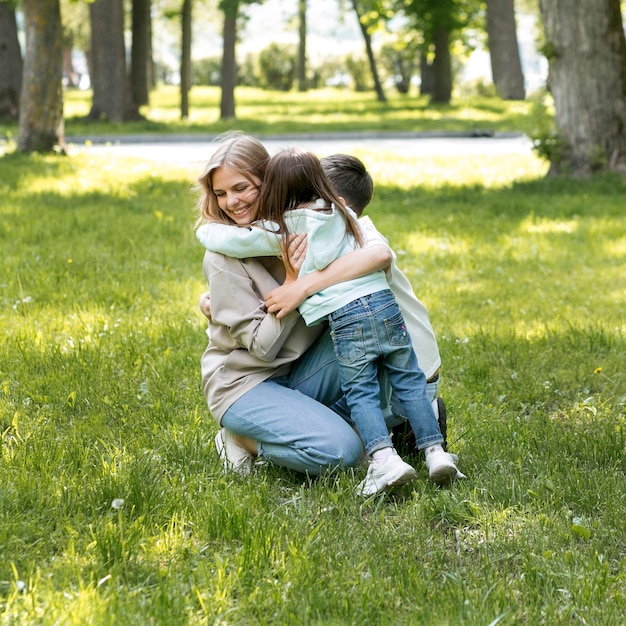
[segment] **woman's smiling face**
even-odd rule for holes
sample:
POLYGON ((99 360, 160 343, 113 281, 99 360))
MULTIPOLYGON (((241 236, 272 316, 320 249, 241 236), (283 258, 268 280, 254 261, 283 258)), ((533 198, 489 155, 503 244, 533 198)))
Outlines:
POLYGON ((261 181, 254 176, 251 180, 232 167, 226 166, 221 166, 214 171, 211 182, 213 191, 216 197, 220 209, 238 225, 248 225, 256 219, 256 208, 254 204, 259 194, 261 181))

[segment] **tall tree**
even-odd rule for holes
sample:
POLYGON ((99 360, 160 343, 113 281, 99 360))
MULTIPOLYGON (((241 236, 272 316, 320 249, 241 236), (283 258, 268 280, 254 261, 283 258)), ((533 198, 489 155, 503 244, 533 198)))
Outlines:
POLYGON ((372 9, 366 14, 363 8, 358 0, 351 0, 353 8, 358 20, 359 25, 364 41, 369 65, 378 101, 383 103, 387 101, 379 76, 376 60, 373 50, 371 32, 372 25, 380 19, 380 14, 375 6, 368 7, 372 9))
POLYGON ((221 89, 220 119, 224 119, 235 118, 235 101, 234 92, 237 74, 235 53, 237 34, 237 20, 240 2, 239 0, 221 0, 220 7, 224 14, 223 31, 223 49, 221 69, 222 84, 221 89))
POLYGON ((0 74, 0 117, 5 117, 17 119, 19 112, 19 103, 22 80, 22 69, 23 65, 18 35, 14 4, 3 0, 0 3, 0 66, 2 70, 0 74))
POLYGON ((23 8, 26 44, 20 102, 19 123, 18 150, 24 152, 49 152, 64 146, 64 135, 62 74, 63 60, 63 41, 59 0, 23 0, 23 8))
POLYGON ((571 172, 577 175, 584 175, 599 170, 619 170, 626 174, 626 45, 619 0, 540 0, 540 7, 545 34, 545 51, 549 64, 549 88, 554 99, 556 126, 563 145, 552 157, 551 172, 571 172))
POLYGON ((463 31, 470 25, 474 23, 481 7, 480 3, 476 0, 395 0, 395 4, 398 9, 404 11, 412 26, 419 32, 423 33, 424 48, 430 68, 429 77, 431 98, 431 102, 446 103, 451 100, 452 86, 451 42, 456 41, 463 41, 463 31))
POLYGON ((307 81, 307 54, 306 50, 307 44, 307 0, 298 0, 298 16, 299 38, 298 54, 297 73, 298 92, 306 92, 308 88, 307 81))
POLYGON ((431 102, 446 104, 450 102, 452 94, 452 66, 450 48, 450 32, 445 20, 434 24, 432 44, 434 48, 434 58, 432 64, 432 71, 433 83, 431 97, 431 102))
POLYGON ((181 48, 180 82, 181 104, 181 119, 188 119, 189 115, 189 93, 191 86, 191 58, 192 36, 192 0, 183 0, 181 20, 182 29, 181 48))
POLYGON ((133 101, 126 66, 124 35, 124 21, 123 0, 95 0, 90 6, 91 38, 91 79, 93 90, 92 106, 88 119, 105 119, 112 122, 120 122, 140 118, 137 106, 133 101))
POLYGON ((221 91, 220 118, 225 119, 235 118, 235 97, 234 93, 237 80, 236 47, 238 21, 240 17, 240 10, 242 6, 262 2, 262 0, 220 0, 219 7, 224 16, 223 27, 223 51, 221 67, 222 87, 221 91))
POLYGON ((151 0, 132 0, 132 18, 131 29, 132 33, 130 79, 133 101, 139 106, 148 104, 151 85, 151 68, 152 64, 151 51, 151 0))
POLYGON ((498 94, 503 100, 523 100, 525 96, 524 78, 520 58, 516 26, 514 0, 487 0, 487 32, 493 80, 498 94))

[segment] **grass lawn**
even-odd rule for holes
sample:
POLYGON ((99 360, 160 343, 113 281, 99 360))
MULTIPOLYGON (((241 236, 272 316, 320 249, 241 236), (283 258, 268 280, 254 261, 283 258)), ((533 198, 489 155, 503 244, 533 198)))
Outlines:
POLYGON ((3 624, 403 624, 412 625, 623 624, 626 611, 626 492, 625 486, 626 354, 626 181, 610 176, 587 180, 543 179, 547 167, 532 156, 401 159, 386 153, 359 153, 374 175, 378 187, 369 214, 389 239, 421 299, 428 305, 443 359, 441 392, 449 408, 449 442, 469 480, 441 489, 432 485, 417 458, 418 479, 393 493, 363 500, 352 493, 364 468, 307 482, 288 471, 264 466, 248 479, 223 474, 212 443, 217 427, 208 413, 200 387, 199 358, 206 344, 205 325, 195 303, 204 288, 200 248, 193 235, 194 170, 110 157, 3 156, 0 160, 0 444, 0 618, 3 624))
MULTIPOLYGON (((216 87, 194 87, 190 93, 190 114, 188 120, 180 120, 180 95, 177 87, 161 86, 151 94, 151 105, 140 109, 145 121, 120 124, 84 121, 91 108, 91 91, 68 90, 65 94, 65 135, 87 137, 102 135, 135 134, 219 134, 236 126, 243 131, 263 136, 288 133, 355 132, 375 131, 380 132, 444 132, 531 132, 539 120, 533 101, 505 102, 497 98, 463 97, 455 98, 450 105, 430 105, 427 97, 401 96, 390 92, 388 104, 377 103, 374 92, 356 93, 350 90, 330 89, 313 90, 306 93, 290 92, 279 92, 243 87, 236 88, 236 122, 219 120, 221 90, 216 87)), ((0 138, 8 136, 17 137, 17 124, 0 120, 0 138)))

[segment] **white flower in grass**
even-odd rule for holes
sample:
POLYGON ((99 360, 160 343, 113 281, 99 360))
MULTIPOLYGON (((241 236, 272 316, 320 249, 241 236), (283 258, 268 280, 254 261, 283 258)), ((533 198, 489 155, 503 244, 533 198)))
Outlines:
POLYGON ((116 498, 112 500, 111 504, 111 508, 115 510, 121 510, 123 507, 125 502, 123 498, 116 498))

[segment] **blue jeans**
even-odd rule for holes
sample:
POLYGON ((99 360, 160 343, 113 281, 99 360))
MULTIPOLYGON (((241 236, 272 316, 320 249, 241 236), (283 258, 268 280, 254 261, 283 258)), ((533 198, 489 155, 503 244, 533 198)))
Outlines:
POLYGON ((330 409, 342 395, 337 368, 337 363, 329 333, 325 331, 303 356, 294 362, 289 375, 270 379, 261 383, 246 393, 231 405, 222 417, 221 425, 235 434, 253 439, 257 442, 258 454, 272 463, 311 475, 338 468, 356 466, 362 457, 363 449, 360 439, 348 422, 330 409))
POLYGON ((341 383, 352 419, 361 437, 368 455, 379 449, 392 445, 381 407, 381 391, 378 381, 380 369, 384 368, 395 399, 399 402, 402 413, 409 421, 419 449, 444 442, 426 389, 426 379, 419 366, 399 308, 390 290, 384 290, 355 300, 329 315, 329 321, 339 368, 341 383))

